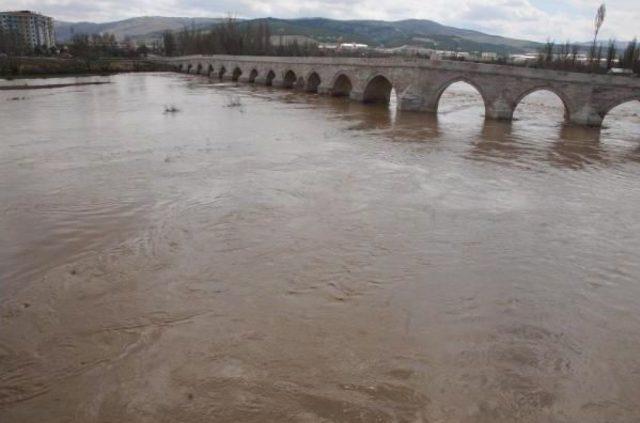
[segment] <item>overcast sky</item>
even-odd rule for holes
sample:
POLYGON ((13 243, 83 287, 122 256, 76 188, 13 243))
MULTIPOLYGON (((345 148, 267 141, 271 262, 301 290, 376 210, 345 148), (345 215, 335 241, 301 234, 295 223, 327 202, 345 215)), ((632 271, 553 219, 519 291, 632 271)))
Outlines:
MULTIPOLYGON (((592 38, 593 18, 601 0, 0 0, 0 10, 29 9, 39 11, 60 20, 102 22, 146 15, 204 17, 218 17, 232 14, 238 17, 251 18, 271 16, 285 18, 308 17, 324 17, 340 19, 374 19, 397 20, 412 18, 430 19, 448 25, 478 30, 493 34, 542 41, 547 39, 584 41, 592 38)), ((608 15, 602 31, 602 39, 615 38, 619 40, 628 40, 640 34, 640 0, 611 0, 606 2, 608 9, 608 15)))

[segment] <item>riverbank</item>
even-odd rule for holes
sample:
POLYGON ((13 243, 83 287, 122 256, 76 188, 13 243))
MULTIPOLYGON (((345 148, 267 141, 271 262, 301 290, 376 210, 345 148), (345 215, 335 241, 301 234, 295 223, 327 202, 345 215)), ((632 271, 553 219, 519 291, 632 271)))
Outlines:
POLYGON ((0 91, 21 90, 36 90, 41 89, 64 88, 73 86, 77 86, 98 85, 108 84, 111 82, 104 82, 98 81, 96 82, 84 82, 78 83, 56 84, 32 85, 25 84, 21 85, 0 86, 0 91))
POLYGON ((37 77, 82 75, 109 74, 131 72, 148 72, 169 70, 168 66, 160 63, 142 59, 74 59, 27 57, 11 57, 7 58, 0 58, 0 77, 9 78, 37 76, 37 77))

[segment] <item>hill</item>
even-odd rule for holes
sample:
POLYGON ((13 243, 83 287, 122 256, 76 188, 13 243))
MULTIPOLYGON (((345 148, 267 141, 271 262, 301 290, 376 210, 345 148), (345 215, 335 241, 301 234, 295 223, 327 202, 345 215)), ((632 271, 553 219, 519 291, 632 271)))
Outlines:
MULTIPOLYGON (((396 47, 407 45, 447 50, 482 51, 492 51, 500 53, 516 53, 534 50, 538 47, 538 43, 487 34, 481 32, 447 26, 428 20, 419 20, 413 19, 393 22, 372 20, 351 20, 347 21, 319 18, 286 19, 267 18, 242 21, 248 23, 267 20, 271 27, 272 34, 298 35, 311 37, 321 42, 357 42, 376 47, 396 47)), ((114 34, 119 40, 130 37, 136 40, 147 40, 158 39, 162 31, 167 30, 178 31, 186 27, 207 28, 221 22, 219 18, 151 17, 140 17, 120 21, 97 24, 88 22, 56 22, 56 35, 59 42, 66 42, 76 33, 88 34, 109 32, 114 34)))
POLYGON ((123 40, 127 37, 135 39, 145 39, 166 30, 178 31, 186 27, 190 28, 194 26, 197 28, 203 28, 212 26, 222 21, 220 18, 199 18, 177 17, 138 17, 125 20, 104 23, 55 21, 54 25, 56 34, 57 41, 63 43, 68 41, 76 34, 113 33, 119 40, 123 40))
POLYGON ((344 21, 319 18, 308 18, 289 20, 268 18, 273 34, 281 33, 311 36, 323 42, 350 41, 368 44, 377 47, 398 47, 404 45, 409 45, 448 50, 460 49, 467 51, 523 52, 536 49, 540 44, 531 41, 521 40, 486 34, 480 32, 447 26, 428 20, 406 20, 393 22, 369 20, 356 20, 344 21))

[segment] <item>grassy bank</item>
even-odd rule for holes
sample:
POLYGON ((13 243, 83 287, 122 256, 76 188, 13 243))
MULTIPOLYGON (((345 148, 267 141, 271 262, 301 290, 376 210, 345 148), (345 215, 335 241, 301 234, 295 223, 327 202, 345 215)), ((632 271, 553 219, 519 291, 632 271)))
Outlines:
POLYGON ((6 78, 27 77, 33 76, 40 77, 67 75, 79 75, 108 74, 126 72, 139 72, 162 71, 169 70, 166 66, 146 60, 116 59, 72 59, 50 58, 22 57, 10 57, 6 58, 0 58, 0 77, 6 78))

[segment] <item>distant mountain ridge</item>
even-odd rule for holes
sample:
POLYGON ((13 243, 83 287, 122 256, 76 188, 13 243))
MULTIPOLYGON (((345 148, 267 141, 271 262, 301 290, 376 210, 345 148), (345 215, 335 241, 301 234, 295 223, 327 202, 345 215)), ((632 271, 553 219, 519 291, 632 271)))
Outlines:
MULTIPOLYGON (((321 42, 358 42, 377 47, 397 47, 406 45, 447 50, 478 51, 490 51, 508 53, 531 51, 539 47, 539 43, 487 34, 480 32, 443 25, 434 21, 412 19, 392 22, 373 20, 349 20, 345 21, 322 18, 278 19, 276 17, 242 21, 246 23, 265 21, 269 22, 273 34, 302 35, 314 38, 321 42)), ((59 42, 65 42, 71 39, 74 34, 112 33, 122 41, 126 36, 139 41, 148 41, 158 39, 164 30, 176 31, 193 27, 201 29, 207 28, 219 23, 225 19, 216 18, 160 17, 147 16, 106 23, 76 22, 78 23, 55 21, 56 35, 59 42)))
POLYGON ((219 23, 224 19, 216 18, 163 17, 145 16, 118 21, 102 23, 82 22, 76 22, 54 21, 56 36, 58 42, 67 42, 76 34, 112 33, 120 40, 130 37, 134 39, 143 39, 148 36, 168 30, 175 31, 181 30, 186 27, 205 28, 219 23))
POLYGON ((351 41, 364 43, 373 46, 396 47, 404 45, 409 45, 448 50, 457 50, 472 51, 479 50, 513 52, 521 52, 536 49, 541 44, 534 42, 486 34, 478 31, 457 28, 443 25, 434 21, 413 19, 397 21, 359 20, 352 20, 344 21, 322 18, 278 19, 274 18, 267 18, 272 28, 272 33, 277 34, 281 29, 285 33, 311 36, 322 41, 337 41, 338 37, 345 41, 351 41))

